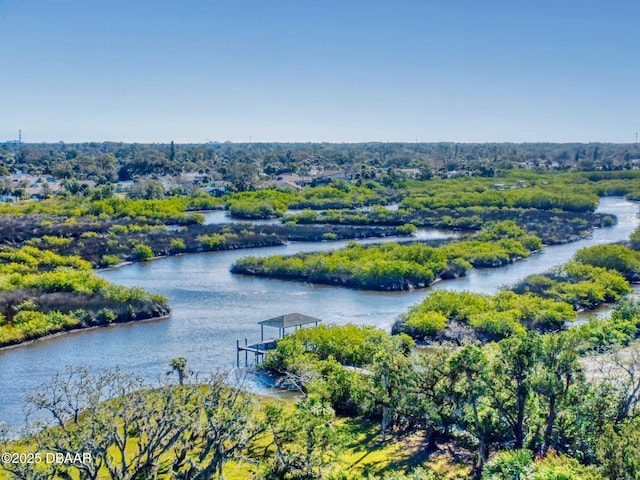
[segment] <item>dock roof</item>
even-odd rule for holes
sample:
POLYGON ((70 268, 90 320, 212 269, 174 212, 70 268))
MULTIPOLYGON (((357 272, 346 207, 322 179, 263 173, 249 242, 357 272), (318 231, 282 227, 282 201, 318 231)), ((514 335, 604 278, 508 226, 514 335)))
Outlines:
POLYGON ((285 328, 300 326, 315 323, 321 322, 321 319, 298 313, 290 313, 259 322, 257 322, 261 325, 271 326, 284 329, 285 328))

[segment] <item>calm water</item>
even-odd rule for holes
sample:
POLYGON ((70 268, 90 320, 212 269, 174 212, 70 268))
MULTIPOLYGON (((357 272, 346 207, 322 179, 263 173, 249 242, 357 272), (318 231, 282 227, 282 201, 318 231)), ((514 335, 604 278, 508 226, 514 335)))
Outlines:
MULTIPOLYGON (((103 277, 115 283, 130 286, 136 285, 169 298, 172 314, 169 319, 114 326, 63 335, 0 352, 0 420, 16 426, 23 422, 24 394, 44 382, 66 365, 85 365, 94 370, 117 367, 139 373, 153 381, 166 375, 170 359, 180 356, 186 357, 192 370, 205 374, 219 368, 235 366, 235 339, 257 340, 261 334, 256 322, 287 313, 298 312, 318 317, 328 323, 342 324, 346 323, 367 324, 389 329, 398 315, 425 297, 428 290, 388 293, 368 292, 293 282, 234 275, 229 273, 230 266, 237 259, 247 255, 289 254, 301 251, 326 250, 343 246, 347 242, 323 242, 319 243, 293 243, 286 246, 165 258, 144 264, 136 264, 100 273, 103 277)), ((613 242, 627 238, 640 223, 636 215, 637 205, 618 198, 605 198, 601 202, 599 211, 616 214, 620 220, 616 226, 594 232, 592 237, 567 245, 549 247, 543 252, 521 262, 504 268, 473 271, 465 278, 440 283, 433 287, 493 293, 502 285, 514 283, 529 274, 544 271, 569 259, 577 249, 592 245, 613 242)), ((441 238, 453 233, 424 229, 419 232, 419 238, 441 238)), ((382 240, 373 239, 364 242, 374 243, 382 240)))

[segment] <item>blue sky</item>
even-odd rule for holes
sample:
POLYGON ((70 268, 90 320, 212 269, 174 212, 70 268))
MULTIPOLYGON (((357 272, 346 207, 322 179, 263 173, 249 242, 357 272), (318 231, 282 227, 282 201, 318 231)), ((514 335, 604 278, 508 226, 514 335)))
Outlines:
POLYGON ((124 141, 128 142, 285 141, 361 142, 365 141, 550 142, 633 142, 640 127, 640 3, 636 0, 508 0, 340 1, 166 0, 0 0, 0 141, 14 139, 21 128, 24 141, 124 141))

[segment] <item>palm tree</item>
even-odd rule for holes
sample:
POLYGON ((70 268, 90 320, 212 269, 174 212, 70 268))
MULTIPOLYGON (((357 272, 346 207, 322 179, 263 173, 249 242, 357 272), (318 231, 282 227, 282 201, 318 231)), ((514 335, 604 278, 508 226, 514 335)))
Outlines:
POLYGON ((173 372, 177 373, 179 385, 183 385, 185 380, 192 372, 186 369, 187 363, 187 359, 183 357, 178 357, 171 359, 170 364, 172 370, 166 373, 170 374, 173 372))

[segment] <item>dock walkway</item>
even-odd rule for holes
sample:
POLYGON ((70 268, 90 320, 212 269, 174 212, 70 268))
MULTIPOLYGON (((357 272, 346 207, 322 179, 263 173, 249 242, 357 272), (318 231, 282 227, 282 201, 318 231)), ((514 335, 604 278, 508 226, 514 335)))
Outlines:
POLYGON ((244 344, 240 344, 240 339, 236 341, 237 356, 236 361, 238 368, 240 365, 240 360, 241 352, 244 352, 245 358, 245 366, 249 366, 249 354, 253 352, 254 358, 254 363, 257 364, 264 360, 264 356, 268 350, 275 349, 279 339, 284 338, 287 329, 293 328, 294 331, 303 326, 313 324, 317 326, 321 320, 310 316, 298 313, 292 313, 283 315, 259 322, 261 329, 261 339, 259 342, 249 343, 245 337, 244 344), (278 328, 279 332, 278 337, 264 340, 264 326, 278 328))

